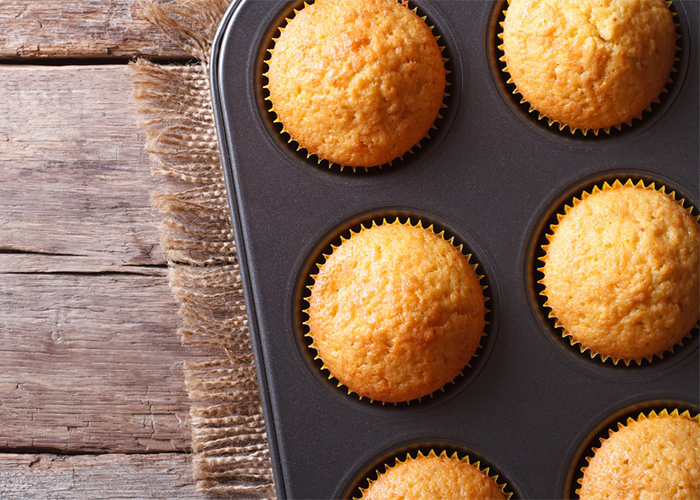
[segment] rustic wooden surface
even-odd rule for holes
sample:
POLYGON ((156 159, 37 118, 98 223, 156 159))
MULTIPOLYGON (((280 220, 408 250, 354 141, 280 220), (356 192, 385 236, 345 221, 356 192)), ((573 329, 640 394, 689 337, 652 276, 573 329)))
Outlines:
POLYGON ((47 450, 62 452, 133 452, 174 451, 187 449, 187 399, 182 386, 181 360, 186 356, 175 335, 176 315, 164 277, 131 275, 35 274, 3 275, 0 293, 2 306, 9 316, 0 323, 0 367, 1 421, 0 449, 47 450))
POLYGON ((147 22, 141 15, 137 0, 0 0, 0 58, 19 60, 59 58, 130 58, 136 56, 163 58, 188 58, 187 54, 147 22))
POLYGON ((154 184, 134 103, 126 60, 139 55, 182 61, 186 55, 139 17, 135 0, 0 0, 0 143, 0 499, 53 498, 197 498, 190 466, 188 404, 182 372, 182 361, 194 354, 177 339, 177 307, 168 288, 167 268, 158 243, 157 216, 148 204, 154 184))
POLYGON ((190 479, 191 473, 190 458, 187 454, 165 453, 156 455, 133 455, 115 454, 91 456, 42 455, 24 454, 6 455, 0 463, 0 484, 6 488, 0 491, 0 497, 4 500, 48 499, 53 500, 83 498, 90 499, 147 498, 152 499, 198 498, 190 479))
POLYGON ((0 77, 6 97, 0 111, 0 143, 2 147, 0 158, 0 250, 45 257, 47 265, 50 257, 67 265, 89 259, 92 268, 82 267, 83 271, 100 271, 99 266, 124 266, 164 265, 164 259, 158 247, 157 218, 149 205, 149 191, 152 186, 148 158, 143 149, 143 136, 135 124, 139 118, 130 98, 132 90, 127 65, 50 67, 38 66, 0 66, 0 77))

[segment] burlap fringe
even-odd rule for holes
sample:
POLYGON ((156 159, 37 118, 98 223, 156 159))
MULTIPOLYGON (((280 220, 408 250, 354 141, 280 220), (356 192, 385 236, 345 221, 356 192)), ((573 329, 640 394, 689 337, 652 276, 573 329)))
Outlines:
POLYGON ((164 216, 161 226, 161 245, 168 259, 170 284, 180 308, 182 341, 189 344, 215 346, 221 349, 221 359, 193 360, 185 364, 186 386, 190 397, 194 473, 199 491, 222 494, 232 498, 273 498, 274 490, 270 461, 233 237, 211 106, 208 76, 208 57, 216 28, 231 0, 140 0, 144 15, 199 62, 183 66, 163 66, 141 61, 131 64, 135 99, 145 120, 141 124, 146 136, 146 148, 153 161, 152 173, 162 180, 152 198, 153 204, 164 216))

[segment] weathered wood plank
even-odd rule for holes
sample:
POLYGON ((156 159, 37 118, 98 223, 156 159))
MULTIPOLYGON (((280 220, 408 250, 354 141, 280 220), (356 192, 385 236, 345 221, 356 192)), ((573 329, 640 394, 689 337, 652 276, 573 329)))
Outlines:
MULTIPOLYGON (((149 160, 143 150, 144 138, 136 124, 139 118, 131 98, 132 91, 128 68, 121 66, 24 67, 0 65, 0 78, 3 82, 4 105, 0 107, 0 262, 0 270, 9 271, 16 257, 9 257, 1 252, 44 254, 46 265, 57 271, 72 271, 71 267, 61 269, 51 255, 85 257, 71 262, 83 264, 82 270, 100 272, 118 266, 163 265, 164 257, 158 245, 157 217, 149 204, 150 190, 153 186, 149 160)), ((34 264, 39 265, 39 257, 33 257, 34 264)))
POLYGON ((177 321, 176 308, 165 278, 133 275, 29 275, 0 275, 0 438, 0 449, 38 449, 65 452, 96 451, 136 452, 185 450, 189 448, 188 405, 181 362, 189 355, 176 336, 177 321))
POLYGON ((148 157, 143 153, 144 140, 135 123, 139 118, 132 103, 129 72, 125 66, 29 67, 0 65, 5 103, 0 109, 0 449, 131 452, 183 450, 189 448, 188 409, 181 364, 192 352, 181 346, 176 334, 178 323, 175 303, 168 287, 164 258, 158 245, 157 216, 148 205, 153 184, 148 157))
POLYGON ((187 54, 143 18, 136 0, 55 0, 47 1, 25 0, 1 0, 0 5, 0 59, 63 58, 96 58, 115 57, 130 58, 136 56, 167 58, 188 58, 187 54))
POLYGON ((174 453, 131 455, 116 454, 64 456, 47 454, 35 455, 0 454, 0 496, 3 500, 48 499, 54 500, 71 499, 91 499, 100 498, 119 499, 130 498, 185 499, 206 498, 195 491, 190 455, 174 453))

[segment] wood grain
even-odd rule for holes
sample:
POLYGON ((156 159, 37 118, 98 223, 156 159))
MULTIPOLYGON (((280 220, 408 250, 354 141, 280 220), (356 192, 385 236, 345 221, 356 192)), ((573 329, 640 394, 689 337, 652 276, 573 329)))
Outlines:
POLYGON ((188 58, 189 56, 144 18, 136 0, 54 0, 48 1, 26 0, 1 0, 0 5, 0 58, 15 60, 45 58, 131 58, 137 56, 164 58, 188 58))
POLYGON ((0 386, 0 449, 35 449, 65 452, 91 451, 100 452, 110 451, 131 452, 184 450, 189 447, 188 404, 183 382, 182 361, 189 355, 176 337, 177 319, 176 308, 164 278, 133 275, 0 275, 0 386))
MULTIPOLYGON (((0 64, 3 104, 0 108, 0 449, 9 453, 0 453, 0 499, 135 498, 201 498, 195 491, 190 455, 180 452, 189 448, 188 402, 184 387, 181 363, 197 354, 181 345, 175 331, 179 323, 169 287, 164 257, 158 244, 157 215, 150 207, 149 193, 154 183, 132 100, 129 71, 125 66, 26 66, 0 64)), ((28 62, 55 65, 126 60, 139 56, 183 62, 190 56, 142 18, 136 0, 0 0, 0 62, 28 62)))
POLYGON ((3 500, 48 499, 54 500, 107 498, 112 499, 124 498, 185 499, 205 498, 204 494, 199 496, 195 490, 189 455, 173 453, 163 454, 139 455, 110 454, 93 456, 80 455, 76 456, 0 454, 0 496, 3 500))
POLYGON ((158 246, 157 216, 148 205, 153 184, 131 94, 130 76, 125 66, 38 67, 0 66, 6 100, 0 111, 0 368, 0 449, 68 452, 153 452, 185 450, 189 447, 188 405, 181 362, 194 354, 180 344, 176 331, 179 322, 174 300, 168 287, 164 258, 158 246))
POLYGON ((32 254, 31 263, 0 254, 0 271, 12 271, 11 265, 40 271, 41 261, 52 271, 73 271, 77 263, 84 272, 114 271, 114 266, 164 265, 165 259, 158 245, 157 218, 149 202, 153 182, 150 175, 150 162, 143 150, 144 138, 136 124, 139 118, 131 98, 131 83, 128 68, 119 65, 50 67, 0 65, 0 77, 6 98, 0 109, 0 253, 32 254))

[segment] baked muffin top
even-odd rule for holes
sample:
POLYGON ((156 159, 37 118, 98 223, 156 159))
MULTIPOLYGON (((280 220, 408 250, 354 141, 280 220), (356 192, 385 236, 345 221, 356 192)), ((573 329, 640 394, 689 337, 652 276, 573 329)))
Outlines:
POLYGON ((584 472, 579 495, 582 500, 626 499, 669 500, 700 499, 700 423, 687 417, 666 415, 652 417, 630 422, 605 440, 592 458, 584 472))
POLYGON ((452 244, 430 230, 397 222, 367 228, 343 241, 319 268, 309 299, 308 324, 314 347, 325 366, 338 381, 360 396, 389 403, 405 402, 431 394, 458 376, 476 351, 485 325, 484 296, 477 275, 465 256, 452 244))
POLYGON ((674 63, 676 35, 671 13, 664 0, 510 0, 503 27, 503 48, 507 70, 518 91, 533 108, 548 118, 575 129, 590 130, 607 129, 630 121, 641 114, 659 95, 668 81, 674 63))
POLYGON ((446 74, 441 50, 431 30, 412 10, 394 0, 318 0, 299 11, 282 30, 268 62, 269 93, 273 108, 288 134, 312 155, 344 166, 369 167, 385 164, 404 154, 425 137, 438 115, 445 94, 446 74))
POLYGON ((699 267, 700 235, 696 219, 669 195, 638 185, 616 183, 612 188, 595 191, 570 208, 550 235, 543 266, 546 303, 566 335, 570 335, 585 348, 604 357, 627 360, 641 360, 670 349, 689 333, 700 317, 699 267))
POLYGON ((480 500, 505 499, 506 497, 502 490, 488 474, 477 467, 455 457, 449 457, 444 454, 439 456, 432 453, 427 456, 419 455, 415 458, 408 457, 405 462, 397 462, 396 466, 387 470, 363 492, 362 500, 393 500, 402 498, 414 500, 454 500, 461 499, 480 500))

